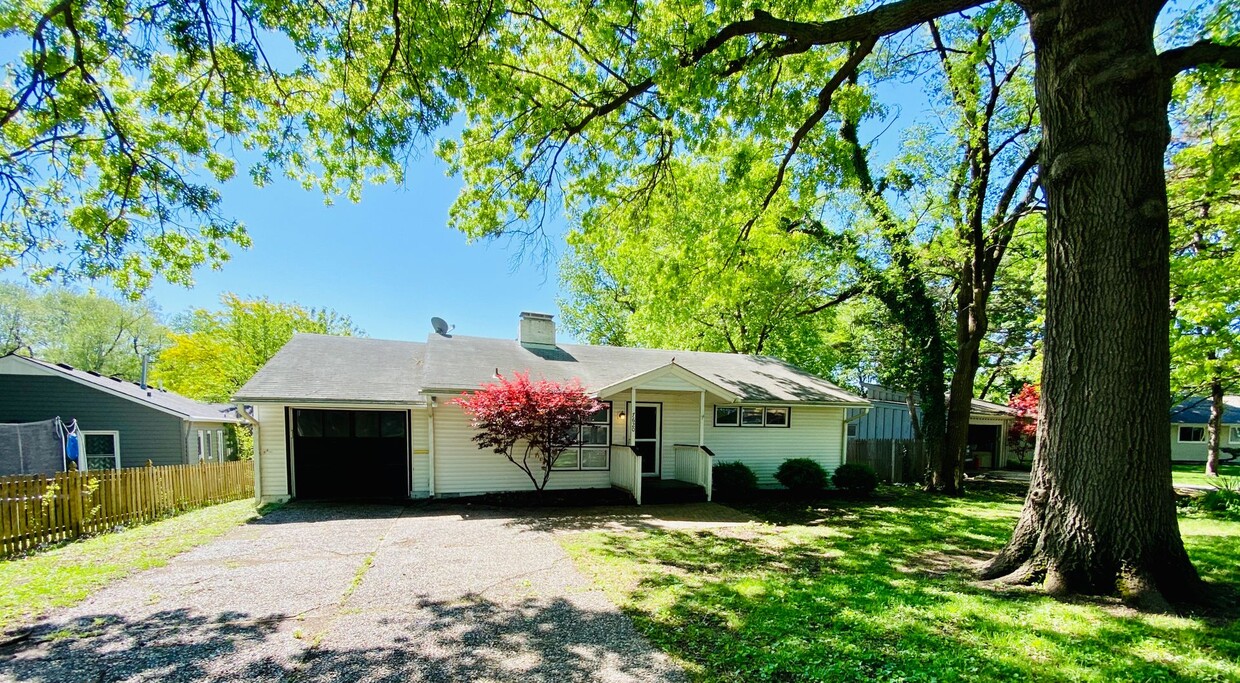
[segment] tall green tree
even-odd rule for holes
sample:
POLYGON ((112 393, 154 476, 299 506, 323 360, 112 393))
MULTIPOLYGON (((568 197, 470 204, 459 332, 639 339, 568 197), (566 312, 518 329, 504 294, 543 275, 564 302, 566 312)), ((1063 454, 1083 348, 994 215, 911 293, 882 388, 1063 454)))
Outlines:
MULTIPOLYGON (((257 66, 221 89, 217 111, 243 114, 205 129, 203 150, 231 137, 263 151, 254 175, 262 181, 277 167, 332 191, 350 189, 375 177, 398 176, 420 133, 448 120, 462 103, 467 111, 460 140, 444 149, 466 182, 452 220, 474 237, 513 231, 535 235, 564 192, 596 194, 623 177, 658 185, 667 160, 730 132, 771 143, 789 160, 782 191, 812 190, 823 168, 797 162, 799 152, 836 145, 838 124, 857 103, 847 83, 878 46, 905 55, 900 40, 931 21, 992 4, 983 0, 894 0, 871 6, 770 0, 758 6, 733 3, 519 0, 506 2, 264 3, 142 4, 123 0, 104 9, 70 2, 5 7, 5 29, 31 38, 14 75, 0 129, 7 158, 56 132, 112 142, 124 149, 158 149, 113 112, 121 94, 147 95, 157 74, 172 84, 155 100, 185 114, 193 131, 206 119, 196 83, 220 83, 222 57, 257 66), (261 41, 270 34, 287 40, 296 56, 287 67, 269 68, 261 41), (135 41, 151 50, 127 55, 121 48, 135 41), (67 117, 81 107, 89 117, 67 117)), ((1195 68, 1240 67, 1235 16, 1226 0, 1206 6, 1213 19, 1161 53, 1154 41, 1164 0, 1018 0, 1030 28, 1036 66, 1035 91, 1043 137, 1037 158, 1047 202, 1047 318, 1043 372, 1043 445, 1024 512, 1010 543, 985 574, 1041 581, 1051 592, 1120 592, 1141 605, 1194 593, 1201 585, 1179 537, 1170 483, 1169 449, 1162 410, 1169 394, 1169 239, 1164 154, 1169 138, 1167 107, 1176 75, 1195 68)), ((83 235, 86 246, 117 254, 110 220, 64 220, 69 212, 53 209, 48 224, 83 235)), ((138 157, 123 153, 105 158, 66 157, 86 172, 129 177, 138 157)), ((135 106, 139 120, 170 132, 181 128, 135 106)), ((43 183, 19 172, 11 181, 30 198, 43 183)), ((43 150, 64 150, 67 145, 48 141, 43 150)))
POLYGON ((1176 141, 1169 178, 1171 202, 1172 362, 1173 387, 1181 397, 1209 395, 1211 409, 1207 432, 1206 475, 1217 477, 1223 426, 1224 395, 1240 387, 1240 190, 1240 83, 1206 77, 1181 84, 1176 111, 1185 138, 1176 141))
POLYGON ((167 343, 167 330, 155 305, 148 301, 131 301, 109 298, 93 292, 78 292, 66 289, 34 290, 15 283, 0 283, 0 354, 16 353, 54 362, 68 364, 80 369, 136 381, 140 379, 143 357, 156 355, 167 343))
POLYGON ((613 187, 609 201, 597 202, 584 209, 568 237, 569 249, 561 265, 565 296, 560 303, 568 328, 590 342, 777 356, 811 370, 830 375, 834 364, 830 348, 821 340, 831 323, 824 311, 861 292, 848 282, 841 259, 807 236, 787 230, 790 223, 804 219, 799 207, 786 202, 772 207, 754 224, 747 224, 775 172, 762 153, 745 144, 723 141, 709 158, 696 160, 674 159, 667 165, 668 182, 638 206, 622 198, 637 189, 627 185, 613 187))
POLYGON ((266 298, 245 299, 233 294, 223 294, 219 310, 196 309, 175 322, 169 345, 159 356, 153 375, 154 379, 180 394, 203 401, 228 402, 240 387, 251 377, 297 332, 354 336, 363 334, 349 317, 328 309, 307 308, 298 304, 273 302, 266 298))

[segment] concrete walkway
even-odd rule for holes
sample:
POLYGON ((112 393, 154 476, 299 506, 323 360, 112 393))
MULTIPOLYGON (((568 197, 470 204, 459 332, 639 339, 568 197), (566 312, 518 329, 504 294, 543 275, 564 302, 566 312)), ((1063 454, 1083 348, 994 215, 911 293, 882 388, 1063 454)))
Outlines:
POLYGON ((514 516, 500 511, 291 505, 172 560, 167 566, 138 574, 97 593, 81 605, 52 614, 36 626, 29 639, 0 648, 0 681, 111 683, 117 681, 383 681, 655 682, 684 680, 682 672, 645 641, 622 614, 574 568, 542 516, 514 516))

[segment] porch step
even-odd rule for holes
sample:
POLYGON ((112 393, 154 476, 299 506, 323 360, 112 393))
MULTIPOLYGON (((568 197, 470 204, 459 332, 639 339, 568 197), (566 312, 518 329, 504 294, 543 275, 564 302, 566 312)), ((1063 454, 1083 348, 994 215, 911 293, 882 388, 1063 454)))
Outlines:
POLYGON ((705 489, 701 486, 688 482, 669 479, 643 479, 642 488, 642 505, 657 504, 676 504, 706 502, 705 489))

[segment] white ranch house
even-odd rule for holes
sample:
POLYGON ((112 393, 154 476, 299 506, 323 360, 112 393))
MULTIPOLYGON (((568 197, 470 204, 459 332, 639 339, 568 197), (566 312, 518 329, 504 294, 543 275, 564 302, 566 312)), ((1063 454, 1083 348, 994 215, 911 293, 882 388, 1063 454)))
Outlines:
POLYGON ((830 472, 842 463, 846 445, 846 412, 870 405, 866 399, 771 357, 556 343, 554 322, 549 314, 522 313, 517 341, 432 333, 426 343, 298 334, 236 394, 235 401, 247 405, 255 429, 256 495, 265 502, 294 498, 447 497, 533 489, 526 475, 500 455, 477 447, 467 413, 451 400, 515 372, 529 372, 532 378, 562 382, 574 379, 608 406, 592 423, 582 426, 579 446, 560 456, 548 489, 623 488, 641 502, 643 488, 679 482, 701 487, 709 498, 712 461, 743 461, 757 473, 761 486, 775 486, 774 473, 783 460, 810 457, 830 472))

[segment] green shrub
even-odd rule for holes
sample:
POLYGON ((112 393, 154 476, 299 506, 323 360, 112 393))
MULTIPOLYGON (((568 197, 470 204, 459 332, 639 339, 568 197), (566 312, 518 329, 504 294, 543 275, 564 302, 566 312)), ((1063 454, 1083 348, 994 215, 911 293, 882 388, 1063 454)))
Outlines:
POLYGON ((854 494, 867 495, 874 491, 878 484, 878 478, 874 470, 866 465, 847 463, 838 467, 832 477, 832 483, 837 488, 854 494))
POLYGON ((725 462, 714 464, 712 472, 712 482, 713 498, 726 501, 742 501, 753 497, 757 490, 757 478, 753 470, 743 463, 739 462, 725 462))
POLYGON ((779 467, 775 475, 777 481, 796 495, 803 496, 812 496, 820 493, 827 487, 827 473, 820 464, 813 460, 806 458, 795 458, 784 461, 779 467))
POLYGON ((1240 489, 1235 482, 1221 477, 1219 482, 1209 491, 1197 501, 1197 508, 1209 515, 1225 519, 1240 520, 1240 489))

